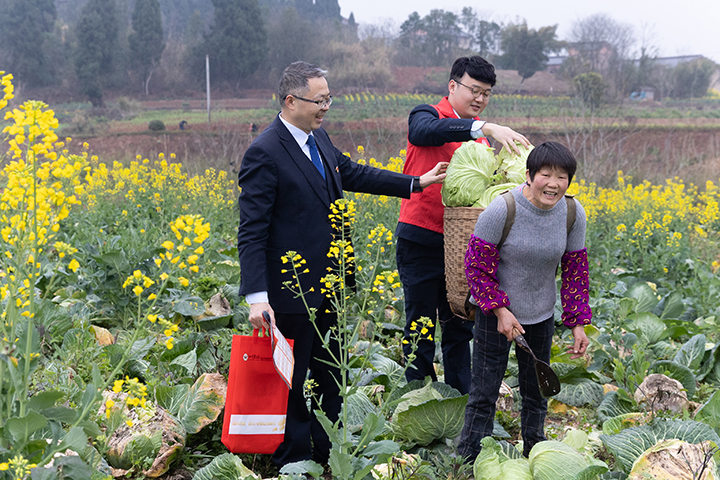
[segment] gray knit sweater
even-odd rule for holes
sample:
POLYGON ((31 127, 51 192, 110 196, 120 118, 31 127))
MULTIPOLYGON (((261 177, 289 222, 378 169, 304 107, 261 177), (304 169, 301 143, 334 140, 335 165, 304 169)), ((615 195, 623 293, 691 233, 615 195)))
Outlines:
MULTIPOLYGON (((521 324, 528 325, 538 323, 553 316, 556 299, 556 284, 557 268, 564 253, 584 249, 586 225, 585 211, 577 200, 576 219, 571 231, 567 234, 567 201, 563 197, 552 209, 546 210, 536 207, 522 195, 523 184, 512 191, 516 204, 516 211, 514 223, 504 243, 499 250, 498 278, 499 288, 507 294, 510 302, 509 309, 521 324)), ((497 197, 479 216, 473 234, 486 242, 497 245, 501 238, 507 212, 507 202, 501 197, 497 197)))

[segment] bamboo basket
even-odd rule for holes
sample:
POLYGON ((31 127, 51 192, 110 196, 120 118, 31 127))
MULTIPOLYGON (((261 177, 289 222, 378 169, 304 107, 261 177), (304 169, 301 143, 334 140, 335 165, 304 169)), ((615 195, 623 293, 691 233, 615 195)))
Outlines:
POLYGON ((479 214, 485 209, 477 207, 444 207, 444 253, 447 296, 452 312, 456 315, 468 321, 474 321, 475 306, 469 303, 469 289, 466 278, 464 266, 464 260, 469 240, 476 224, 479 214))

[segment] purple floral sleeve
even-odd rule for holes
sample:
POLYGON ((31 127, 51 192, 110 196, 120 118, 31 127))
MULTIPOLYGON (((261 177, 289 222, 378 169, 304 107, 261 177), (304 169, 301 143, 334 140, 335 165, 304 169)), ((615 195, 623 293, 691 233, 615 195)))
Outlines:
POLYGON ((465 257, 465 271, 471 294, 481 309, 486 314, 492 314, 492 310, 501 307, 508 307, 510 303, 506 293, 499 288, 497 273, 499 258, 499 251, 496 245, 486 242, 472 234, 465 257))
POLYGON ((563 324, 569 327, 580 325, 591 324, 592 313, 589 304, 589 274, 587 249, 583 249, 576 251, 566 252, 561 259, 562 282, 561 291, 561 298, 563 310, 562 316, 563 324))

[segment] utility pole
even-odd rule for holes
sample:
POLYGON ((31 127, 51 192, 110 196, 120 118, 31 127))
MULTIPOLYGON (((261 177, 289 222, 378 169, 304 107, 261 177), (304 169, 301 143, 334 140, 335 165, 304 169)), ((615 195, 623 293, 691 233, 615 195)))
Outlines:
POLYGON ((210 80, 209 59, 209 55, 206 54, 206 99, 207 107, 208 123, 211 123, 211 110, 210 89, 210 80))

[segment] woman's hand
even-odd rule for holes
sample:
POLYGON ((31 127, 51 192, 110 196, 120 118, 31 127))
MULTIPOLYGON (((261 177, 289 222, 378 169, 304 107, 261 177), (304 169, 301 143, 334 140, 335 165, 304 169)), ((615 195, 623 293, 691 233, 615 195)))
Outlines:
POLYGON ((505 307, 501 308, 495 309, 493 311, 498 320, 498 325, 497 329, 499 333, 503 334, 509 341, 513 341, 516 336, 512 330, 517 329, 522 334, 526 333, 523 328, 519 323, 513 313, 505 307))
POLYGON ((574 338, 574 344, 566 349, 572 353, 571 359, 575 359, 584 356, 589 345, 589 341, 585 333, 583 325, 577 325, 573 327, 572 326, 571 331, 574 338))

